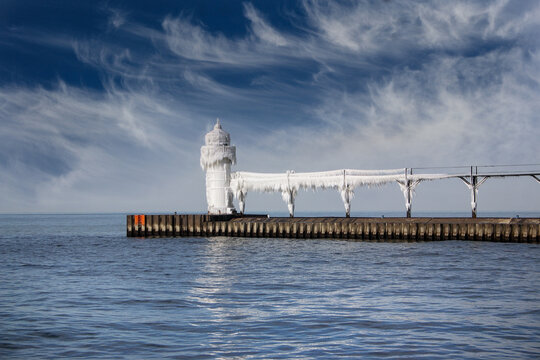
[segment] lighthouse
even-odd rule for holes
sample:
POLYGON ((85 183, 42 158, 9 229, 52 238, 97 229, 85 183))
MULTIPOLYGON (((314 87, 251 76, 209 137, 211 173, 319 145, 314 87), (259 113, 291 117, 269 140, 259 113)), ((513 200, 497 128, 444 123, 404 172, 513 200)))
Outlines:
POLYGON ((206 195, 209 214, 230 214, 235 212, 230 185, 231 173, 231 165, 236 163, 236 147, 230 145, 230 135, 222 129, 218 118, 212 131, 208 132, 205 136, 205 145, 201 147, 201 154, 200 163, 203 170, 206 171, 206 195))

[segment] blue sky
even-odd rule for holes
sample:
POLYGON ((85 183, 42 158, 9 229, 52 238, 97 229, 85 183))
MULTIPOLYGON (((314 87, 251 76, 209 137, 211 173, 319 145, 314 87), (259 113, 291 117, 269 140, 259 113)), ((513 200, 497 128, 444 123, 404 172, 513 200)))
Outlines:
MULTIPOLYGON (((205 211, 204 175, 199 166, 199 150, 205 134, 219 116, 237 148, 237 170, 271 172, 288 170, 315 171, 349 168, 363 169, 517 163, 540 163, 540 40, 540 4, 536 1, 223 1, 40 1, 4 0, 0 5, 0 165, 1 212, 205 211)), ((479 211, 540 211, 540 187, 531 179, 489 180, 480 189, 479 211)), ((469 192, 457 179, 419 185, 412 210, 469 211, 469 192)), ((373 189, 357 189, 352 211, 402 211, 403 201, 397 185, 373 189)), ((296 207, 300 211, 342 211, 338 193, 328 192, 299 194, 296 207)), ((248 194, 247 211, 286 211, 277 194, 248 194)))

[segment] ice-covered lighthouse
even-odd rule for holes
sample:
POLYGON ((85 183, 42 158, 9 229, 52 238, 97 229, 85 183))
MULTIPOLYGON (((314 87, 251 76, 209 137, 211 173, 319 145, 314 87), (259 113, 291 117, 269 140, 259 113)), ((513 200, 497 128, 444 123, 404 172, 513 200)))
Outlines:
POLYGON ((230 135, 223 130, 218 119, 212 131, 208 132, 205 136, 205 145, 201 147, 201 155, 200 162, 201 166, 206 173, 206 195, 209 214, 230 214, 235 212, 233 201, 233 196, 230 185, 231 175, 231 165, 236 163, 236 147, 230 145, 230 135))

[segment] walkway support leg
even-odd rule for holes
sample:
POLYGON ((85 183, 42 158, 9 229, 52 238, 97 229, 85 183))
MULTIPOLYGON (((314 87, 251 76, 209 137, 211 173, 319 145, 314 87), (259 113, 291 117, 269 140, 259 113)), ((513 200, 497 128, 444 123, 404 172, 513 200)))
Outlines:
POLYGON ((244 214, 245 208, 245 198, 247 194, 243 192, 240 192, 238 198, 239 205, 239 209, 241 214, 244 214))
POLYGON ((351 199, 353 195, 353 191, 348 187, 344 188, 345 189, 340 190, 340 194, 346 211, 346 217, 349 218, 350 216, 350 199, 351 199))
POLYGON ((471 176, 471 185, 472 183, 471 190, 471 200, 472 218, 476 218, 477 216, 477 197, 478 193, 477 182, 477 177, 475 176, 471 176))
POLYGON ((411 202, 412 198, 411 193, 411 181, 409 180, 407 180, 406 191, 406 216, 407 218, 411 218, 411 202))
POLYGON ((465 184, 471 192, 471 217, 476 219, 477 215, 478 192, 478 188, 491 176, 487 175, 480 176, 482 180, 478 181, 478 171, 476 166, 476 174, 473 173, 473 167, 471 167, 471 171, 469 180, 466 176, 461 176, 459 177, 465 184))
POLYGON ((287 203, 289 214, 291 218, 294 217, 294 212, 295 208, 294 199, 296 194, 295 191, 291 190, 287 190, 282 192, 282 199, 287 203))
POLYGON ((420 182, 422 180, 412 180, 407 178, 407 173, 405 173, 405 180, 398 180, 397 182, 403 194, 405 199, 406 211, 406 216, 407 218, 411 218, 411 207, 413 192, 415 188, 420 182))
POLYGON ((294 204, 295 203, 292 202, 288 203, 288 208, 290 216, 292 219, 294 216, 294 204))

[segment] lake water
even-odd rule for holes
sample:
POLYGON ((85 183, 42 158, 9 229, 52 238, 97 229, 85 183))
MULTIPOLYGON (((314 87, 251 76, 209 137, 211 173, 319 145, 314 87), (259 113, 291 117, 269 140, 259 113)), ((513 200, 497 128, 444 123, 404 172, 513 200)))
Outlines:
POLYGON ((125 237, 125 216, 120 214, 102 215, 0 215, 0 358, 111 358, 246 359, 334 358, 393 359, 527 359, 540 358, 540 246, 532 244, 494 243, 455 241, 415 243, 376 243, 335 240, 304 240, 249 238, 165 238, 141 239, 125 237))

